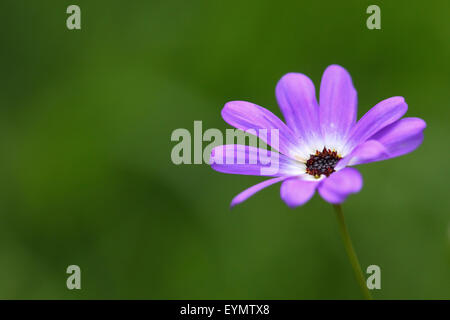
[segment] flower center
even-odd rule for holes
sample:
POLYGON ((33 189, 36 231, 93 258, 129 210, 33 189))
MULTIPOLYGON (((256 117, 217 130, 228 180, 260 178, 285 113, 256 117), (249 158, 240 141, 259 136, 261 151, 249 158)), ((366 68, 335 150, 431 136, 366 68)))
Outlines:
POLYGON ((316 153, 311 155, 310 156, 306 163, 306 173, 312 175, 316 178, 319 178, 323 173, 327 177, 335 172, 334 168, 337 163, 341 158, 336 151, 332 151, 324 147, 322 151, 316 150, 316 153))

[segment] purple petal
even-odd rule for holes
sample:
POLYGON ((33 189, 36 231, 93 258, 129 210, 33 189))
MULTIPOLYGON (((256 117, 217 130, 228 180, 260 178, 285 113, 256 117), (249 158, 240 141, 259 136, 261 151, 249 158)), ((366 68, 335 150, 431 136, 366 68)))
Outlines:
POLYGON ((233 199, 230 206, 233 207, 236 205, 241 203, 249 198, 261 190, 271 185, 281 181, 287 178, 288 177, 276 177, 278 178, 273 178, 262 182, 251 187, 243 191, 233 198, 233 199))
POLYGON ((288 73, 281 78, 276 87, 276 95, 278 103, 288 126, 300 137, 308 142, 313 142, 320 137, 320 131, 317 99, 316 101, 315 89, 314 85, 308 77, 299 73, 288 73))
POLYGON ((350 154, 340 161, 336 166, 336 170, 343 168, 348 165, 354 165, 372 162, 377 161, 381 158, 389 156, 389 152, 385 146, 379 142, 375 140, 368 140, 354 149, 350 154))
POLYGON ((304 171, 304 164, 294 161, 282 154, 254 147, 239 145, 224 145, 215 147, 212 151, 210 159, 211 166, 214 170, 225 173, 234 174, 268 176, 280 176, 292 174, 292 170, 304 171))
POLYGON ((233 101, 225 104, 225 105, 221 113, 223 118, 227 123, 236 128, 245 131, 253 129, 258 137, 268 144, 287 155, 299 145, 299 139, 295 137, 295 135, 292 130, 287 127, 286 124, 271 112, 264 108, 252 103, 243 101, 233 101), (271 139, 271 130, 278 130, 278 141, 271 139), (270 130, 264 133, 262 129, 270 130))
POLYGON ((349 194, 356 193, 360 191, 362 187, 362 178, 360 173, 356 169, 352 168, 345 168, 341 170, 334 173, 327 178, 322 181, 318 188, 318 191, 322 198, 328 202, 334 204, 338 204, 344 202, 349 194))
POLYGON ((423 130, 425 129, 426 125, 425 121, 419 118, 414 118, 406 118, 399 120, 383 129, 370 138, 375 139, 385 146, 389 154, 376 160, 382 160, 403 155, 413 151, 423 142, 423 130))
POLYGON ((325 71, 322 77, 320 89, 320 100, 319 104, 320 116, 320 120, 322 131, 325 141, 325 145, 332 145, 344 139, 356 122, 357 106, 357 93, 353 85, 352 80, 348 72, 340 66, 336 65, 330 65, 325 71))
POLYGON ((347 150, 351 150, 358 145, 363 142, 388 125, 396 121, 406 113, 407 109, 407 105, 405 102, 403 97, 394 97, 387 99, 380 102, 367 112, 356 124, 351 131, 346 147, 347 150))
POLYGON ((315 181, 308 181, 302 180, 298 177, 294 177, 283 182, 280 191, 281 197, 289 207, 294 208, 298 206, 302 205, 308 201, 314 195, 316 187, 320 184, 315 181))

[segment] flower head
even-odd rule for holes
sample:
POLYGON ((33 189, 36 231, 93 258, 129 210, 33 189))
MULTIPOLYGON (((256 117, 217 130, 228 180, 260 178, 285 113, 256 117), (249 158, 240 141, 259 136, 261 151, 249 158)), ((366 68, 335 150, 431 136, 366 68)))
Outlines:
POLYGON ((317 190, 323 199, 333 204, 342 203, 349 194, 360 192, 362 185, 362 178, 360 173, 351 166, 398 157, 414 150, 423 142, 423 131, 427 124, 420 118, 402 118, 408 109, 403 97, 392 97, 378 103, 357 121, 357 94, 349 74, 345 69, 337 65, 331 65, 325 71, 321 79, 319 102, 317 102, 314 84, 308 77, 299 73, 290 73, 283 76, 276 86, 276 97, 286 123, 265 108, 245 101, 234 101, 226 103, 222 111, 222 116, 226 122, 238 129, 246 131, 253 129, 257 136, 280 152, 276 154, 277 164, 277 171, 264 170, 267 166, 267 158, 275 153, 250 146, 224 145, 213 148, 211 155, 211 166, 216 171, 233 174, 272 176, 273 178, 255 185, 237 195, 232 201, 232 206, 242 202, 261 190, 277 182, 281 182, 281 198, 292 208, 306 203, 317 190), (277 143, 260 132, 277 130, 278 136, 277 143), (233 161, 216 161, 230 158, 230 154, 233 161), (252 158, 258 159, 251 164, 248 160, 252 158))

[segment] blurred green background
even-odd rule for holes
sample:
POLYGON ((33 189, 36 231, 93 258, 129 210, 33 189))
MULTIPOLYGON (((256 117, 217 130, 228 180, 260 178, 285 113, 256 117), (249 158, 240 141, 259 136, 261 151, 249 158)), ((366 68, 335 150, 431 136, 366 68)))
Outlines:
POLYGON ((350 71, 359 97, 359 117, 380 100, 397 95, 404 96, 409 106, 408 115, 424 118, 428 124, 423 145, 415 152, 404 157, 360 167, 365 183, 363 190, 344 203, 344 211, 363 269, 374 263, 382 268, 382 289, 372 293, 378 299, 450 299, 450 207, 449 186, 450 42, 449 1, 233 1, 45 1, 3 0, 0 5, 1 18, 0 139, 0 298, 7 299, 136 299, 336 299, 361 298, 342 244, 332 208, 317 195, 309 203, 292 211, 279 198, 279 186, 270 187, 231 211, 228 206, 234 195, 263 179, 257 177, 226 175, 214 171, 206 165, 173 165, 170 158, 172 130, 179 128, 193 129, 193 120, 203 120, 203 128, 230 128, 219 116, 225 101, 245 99, 266 107, 280 116, 274 94, 275 82, 286 72, 303 72, 318 85, 325 67, 336 62, 350 71), (66 267, 72 263, 82 267, 82 290, 69 291, 66 287, 66 267), (79 4, 82 14, 82 30, 72 31, 66 29, 67 5, 79 4), (381 30, 366 29, 366 7, 372 3, 381 6, 381 30))

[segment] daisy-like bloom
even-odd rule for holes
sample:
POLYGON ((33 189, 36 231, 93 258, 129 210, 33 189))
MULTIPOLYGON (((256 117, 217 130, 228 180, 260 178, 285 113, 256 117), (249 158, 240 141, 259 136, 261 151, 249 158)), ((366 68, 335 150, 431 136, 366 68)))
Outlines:
POLYGON ((214 170, 225 173, 234 174, 273 176, 273 178, 255 185, 237 195, 232 201, 232 206, 244 201, 259 191, 273 184, 281 182, 281 197, 289 207, 297 207, 307 202, 317 190, 322 198, 332 204, 341 204, 349 194, 360 192, 362 186, 362 178, 360 173, 350 166, 388 159, 406 154, 416 149, 423 142, 423 131, 427 124, 420 118, 402 118, 408 109, 403 97, 392 97, 378 103, 357 121, 357 94, 349 74, 345 69, 337 65, 331 65, 325 71, 321 79, 319 102, 317 101, 314 84, 307 76, 299 73, 289 73, 283 76, 276 86, 276 97, 286 123, 266 109, 250 102, 234 101, 226 103, 222 111, 222 117, 228 124, 243 131, 254 130, 260 139, 270 144, 270 139, 258 132, 276 129, 279 137, 277 145, 271 145, 278 150, 277 159, 278 170, 274 173, 262 170, 268 166, 266 157, 270 157, 272 152, 249 146, 225 145, 214 148, 211 154, 211 165, 214 170), (248 159, 258 155, 256 163, 248 163, 248 159), (227 161, 217 161, 217 159, 227 159, 227 161))

